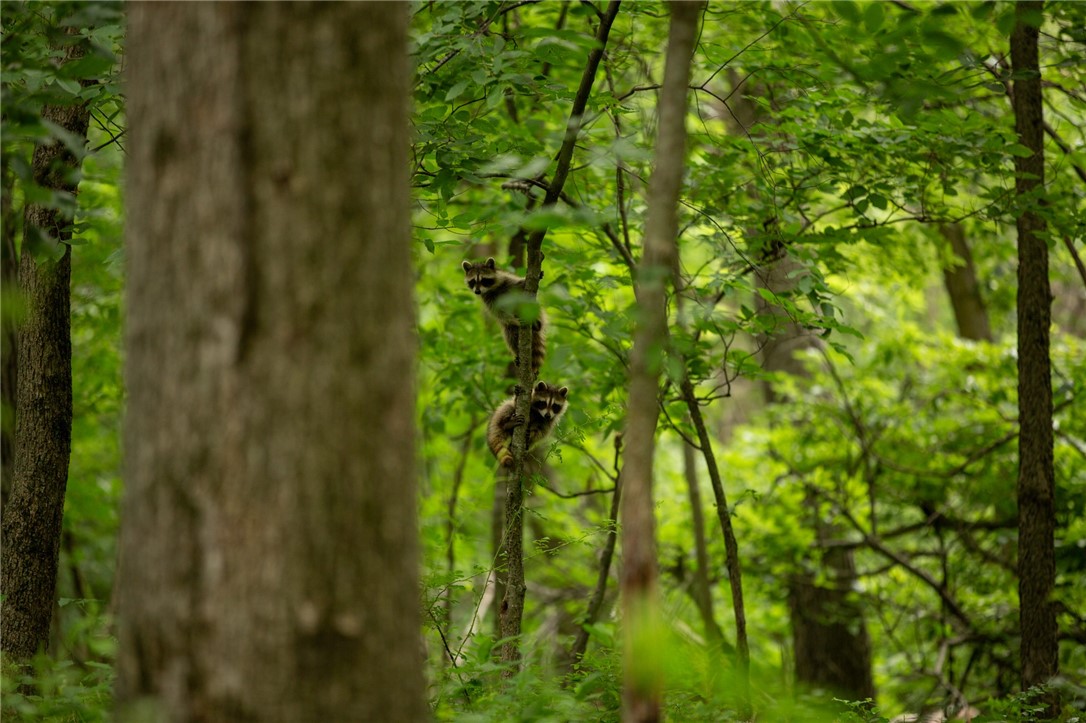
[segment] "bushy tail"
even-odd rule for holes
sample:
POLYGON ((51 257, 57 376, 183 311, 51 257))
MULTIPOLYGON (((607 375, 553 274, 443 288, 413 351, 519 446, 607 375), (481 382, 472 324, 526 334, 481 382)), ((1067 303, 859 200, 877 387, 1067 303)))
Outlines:
MULTIPOLYGON (((537 376, 546 356, 546 334, 542 323, 538 322, 533 328, 532 347, 532 358, 531 358, 533 373, 537 376)), ((515 325, 505 325, 502 330, 507 346, 514 355, 514 360, 518 359, 519 341, 519 327, 515 325)))
POLYGON ((541 327, 533 330, 532 351, 532 364, 533 374, 538 375, 546 356, 546 347, 545 330, 541 327))
POLYGON ((510 450, 508 442, 504 443, 496 449, 492 450, 495 456, 497 457, 500 467, 505 468, 510 468, 513 464, 513 457, 510 450))

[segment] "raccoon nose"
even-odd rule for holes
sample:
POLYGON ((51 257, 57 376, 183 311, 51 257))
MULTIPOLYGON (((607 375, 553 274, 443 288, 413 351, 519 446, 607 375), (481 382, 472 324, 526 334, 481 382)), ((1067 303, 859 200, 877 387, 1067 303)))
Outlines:
POLYGON ((480 295, 481 293, 481 287, 479 287, 477 286, 474 290, 475 295, 480 295))

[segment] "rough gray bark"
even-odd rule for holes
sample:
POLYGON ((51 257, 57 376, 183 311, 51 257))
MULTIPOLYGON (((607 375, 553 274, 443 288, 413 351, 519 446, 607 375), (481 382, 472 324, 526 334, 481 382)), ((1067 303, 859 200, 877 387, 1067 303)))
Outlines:
POLYGON ((128 32, 129 116, 127 359, 126 482, 118 589, 118 703, 121 718, 227 721, 426 720, 419 630, 414 441, 414 321, 409 226, 407 5, 398 3, 145 3, 131 6, 128 32))
MULTIPOLYGON (((1010 41, 1014 76, 1013 105, 1019 142, 1034 152, 1030 157, 1015 157, 1016 193, 1023 209, 1017 219, 1018 245, 1017 336, 1018 346, 1019 460, 1017 487, 1019 534, 1018 562, 1021 640, 1021 680, 1023 688, 1046 683, 1058 673, 1058 630, 1055 604, 1051 597, 1055 580, 1054 534, 1055 527, 1052 407, 1049 331, 1051 320, 1051 296, 1048 274, 1048 249, 1044 234, 1047 227, 1043 216, 1034 210, 1041 202, 1034 196, 1044 188, 1043 109, 1038 49, 1039 23, 1043 2, 1021 2, 1016 5, 1016 22, 1010 41)), ((1046 718, 1058 714, 1058 697, 1048 695, 1046 718)))
POLYGON ((687 89, 702 2, 671 2, 671 18, 663 81, 658 102, 659 122, 643 244, 644 248, 637 275, 638 320, 632 349, 625 439, 626 451, 622 470, 624 487, 621 507, 623 564, 621 578, 625 639, 624 656, 623 720, 632 722, 655 721, 661 717, 662 672, 652 651, 643 650, 639 636, 658 614, 658 580, 652 495, 653 465, 658 409, 658 397, 668 331, 666 285, 677 263, 677 209, 685 161, 687 89))
MULTIPOLYGON (((0 626, 0 640, 5 653, 18 660, 27 659, 48 641, 53 611, 71 443, 72 401, 70 310, 71 254, 64 242, 71 238, 71 219, 57 209, 29 203, 24 212, 24 243, 19 264, 19 287, 25 312, 17 330, 15 435, 11 490, 3 511, 2 532, 4 557, 0 586, 4 598, 0 626), (29 248, 32 233, 47 247, 40 259, 29 248)), ((33 157, 33 178, 39 186, 74 195, 81 161, 59 141, 36 147, 33 157)), ((87 106, 45 106, 41 116, 86 142, 89 113, 87 106)), ((74 46, 68 60, 82 55, 81 46, 74 46)))
POLYGON ((965 230, 961 223, 939 223, 939 232, 950 245, 951 250, 960 263, 943 269, 944 283, 950 298, 959 333, 964 339, 991 341, 992 337, 987 310, 982 297, 970 248, 966 240, 965 230))

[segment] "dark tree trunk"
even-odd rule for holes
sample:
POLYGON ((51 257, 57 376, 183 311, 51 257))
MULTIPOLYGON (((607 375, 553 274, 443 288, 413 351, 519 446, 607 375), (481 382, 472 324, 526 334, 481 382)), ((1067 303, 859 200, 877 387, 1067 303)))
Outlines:
POLYGON ((709 475, 716 503, 717 515, 725 545, 726 564, 734 614, 736 633, 737 706, 740 717, 744 720, 750 719, 754 712, 750 698, 749 674, 750 660, 742 582, 741 562, 739 556, 738 543, 731 520, 731 513, 709 434, 695 396, 695 390, 689 377, 683 379, 681 391, 696 432, 709 475))
MULTIPOLYGON (((71 443, 72 401, 70 311, 71 255, 66 243, 71 237, 71 219, 59 210, 30 203, 24 211, 24 243, 19 264, 19 286, 25 313, 18 327, 17 345, 14 459, 10 496, 3 510, 2 535, 4 557, 0 586, 4 599, 0 627, 3 651, 15 659, 26 659, 47 642, 55 605, 55 591, 71 443)), ((63 143, 56 141, 36 148, 33 157, 33 178, 39 186, 74 195, 81 161, 63 143)), ((64 128, 75 137, 86 141, 89 112, 85 105, 44 107, 41 117, 64 128)), ((78 49, 69 54, 69 60, 79 55, 78 49)))
MULTIPOLYGON (((788 580, 790 607, 797 681, 803 684, 828 687, 851 699, 873 698, 875 694, 871 666, 871 649, 862 610, 850 596, 854 574, 851 553, 817 556, 808 562, 813 566, 823 565, 826 578, 837 582, 831 588, 817 589, 814 573, 799 571, 788 580), (852 662, 845 666, 838 665, 837 659, 846 657, 852 662), (845 627, 836 623, 848 619, 852 623, 845 627), (827 643, 826 647, 818 646, 817 641, 827 643)), ((792 321, 783 310, 769 303, 759 294, 754 298, 759 314, 774 314, 777 320, 776 329, 759 340, 763 347, 763 367, 768 370, 802 375, 807 373, 795 354, 818 342, 792 321)), ((730 70, 729 76, 735 95, 729 103, 731 133, 761 135, 757 125, 770 121, 751 97, 759 91, 743 83, 740 72, 730 70)), ((768 263, 758 271, 758 284, 781 296, 787 296, 797 285, 802 265, 786 253, 782 258, 768 263)), ((819 541, 833 536, 831 529, 815 521, 815 536, 819 541)), ((779 398, 770 384, 765 387, 767 404, 774 404, 779 398)), ((752 237, 761 231, 752 229, 752 237)))
POLYGON ((143 719, 249 721, 426 720, 420 639, 414 444, 414 321, 409 226, 407 5, 399 3, 144 3, 131 6, 128 33, 129 100, 127 412, 125 439, 126 492, 121 537, 117 702, 123 714, 143 719))
MULTIPOLYGON (((1014 72, 1013 103, 1018 141, 1034 152, 1026 158, 1015 157, 1016 192, 1022 210, 1017 220, 1018 250, 1017 334, 1018 340, 1019 467, 1017 486, 1019 534, 1019 578, 1022 684, 1024 688, 1046 683, 1058 673, 1058 652, 1056 610, 1051 596, 1055 578, 1054 545, 1055 521, 1051 376, 1049 352, 1049 334, 1051 306, 1044 218, 1033 209, 1043 202, 1038 196, 1044 188, 1043 118, 1038 39, 1043 2, 1021 2, 1016 5, 1016 23, 1011 38, 1012 67, 1014 72)), ((1057 713, 1058 699, 1053 695, 1048 698, 1049 716, 1057 713)))
MULTIPOLYGON (((581 621, 570 655, 571 667, 576 668, 585 654, 590 636, 588 626, 595 624, 602 609, 618 536, 618 522, 622 487, 621 470, 615 476, 615 484, 608 519, 608 529, 604 547, 600 555, 597 582, 584 617, 581 621)), ((619 454, 621 450, 622 437, 618 436, 615 441, 616 453, 615 463, 617 468, 619 454)))
POLYGON ((632 353, 627 408, 626 453, 622 471, 624 488, 621 508, 623 563, 621 579, 625 640, 624 659, 623 720, 636 723, 661 719, 662 671, 653 651, 645 649, 642 637, 659 614, 657 569, 652 490, 652 471, 658 415, 659 386, 668 334, 666 283, 677 264, 677 209, 685 161, 687 90, 699 19, 704 2, 673 2, 664 75, 658 103, 659 120, 654 169, 650 183, 643 253, 637 276, 638 321, 632 353))
POLYGON ((819 562, 831 577, 826 583, 818 584, 810 574, 797 573, 789 581, 788 600, 793 629, 793 641, 797 681, 811 687, 828 689, 853 700, 874 699, 875 693, 871 672, 870 645, 862 613, 849 597, 856 575, 851 552, 837 548, 824 551, 819 562))
POLYGON ((8 165, 8 157, 0 158, 2 187, 2 227, 0 251, 0 293, 3 297, 0 301, 0 511, 6 506, 11 487, 13 473, 17 368, 17 341, 15 309, 22 306, 16 303, 15 295, 18 284, 18 257, 16 251, 16 219, 12 199, 14 188, 14 175, 8 165))
POLYGON ((692 595, 701 617, 707 639, 714 650, 720 650, 724 644, 724 635, 715 619, 708 579, 709 558, 707 548, 704 513, 696 466, 696 451, 694 447, 684 442, 683 450, 684 475, 687 486, 694 540, 696 566, 693 574, 692 595))
MULTIPOLYGON (((810 687, 826 688, 849 699, 858 700, 875 697, 871 660, 871 647, 862 609, 854 598, 855 570, 851 550, 828 550, 820 553, 816 550, 808 562, 813 569, 822 568, 830 584, 819 585, 813 570, 798 570, 788 579, 788 594, 797 682, 810 687)), ((768 303, 759 296, 757 302, 760 314, 774 314, 777 320, 776 333, 763 340, 763 368, 804 377, 807 373, 796 353, 817 343, 815 338, 788 318, 783 310, 768 303)), ((759 282, 775 294, 787 297, 801 278, 802 265, 786 255, 759 272, 759 282)), ((832 527, 810 514, 817 541, 834 538, 832 527)), ((766 386, 767 403, 778 402, 778 395, 771 385, 766 386)), ((808 506, 816 504, 813 498, 808 500, 808 506)))
POLYGON ((949 244, 954 256, 961 262, 944 269, 944 281, 952 306, 960 336, 965 339, 991 341, 992 338, 987 310, 982 297, 970 248, 966 240, 964 227, 959 223, 939 224, 939 231, 949 244))

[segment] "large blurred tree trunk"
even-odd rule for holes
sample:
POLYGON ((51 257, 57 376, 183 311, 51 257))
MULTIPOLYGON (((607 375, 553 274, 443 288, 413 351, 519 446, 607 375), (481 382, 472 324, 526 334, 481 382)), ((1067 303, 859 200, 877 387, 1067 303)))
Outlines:
POLYGON ((414 334, 408 188, 408 4, 363 3, 145 3, 130 7, 129 71, 128 283, 126 473, 119 578, 118 702, 122 714, 147 719, 248 721, 425 720, 420 638, 414 448, 414 334))
MULTIPOLYGON (((1044 188, 1043 111, 1038 49, 1039 24, 1042 20, 1043 2, 1021 2, 1016 5, 1016 22, 1011 38, 1012 67, 1014 72, 1013 101, 1016 129, 1020 143, 1034 152, 1027 158, 1015 157, 1016 193, 1022 209, 1017 220, 1018 244, 1018 281, 1017 304, 1019 436, 1019 471, 1017 483, 1019 535, 1018 573, 1019 577, 1022 683, 1023 688, 1046 683, 1058 673, 1058 646, 1055 602, 1051 599, 1055 578, 1054 537, 1055 521, 1051 376, 1049 352, 1049 333, 1051 310, 1045 219, 1034 210, 1041 202, 1034 196, 1044 188)), ((1058 699, 1050 694, 1046 717, 1057 715, 1058 699)))
POLYGON ((678 228, 677 209, 685 160, 687 88, 700 15, 704 2, 672 2, 665 70, 658 103, 659 120, 654 169, 650 183, 643 252, 637 275, 638 320, 631 359, 621 510, 623 560, 621 582, 625 634, 623 720, 633 722, 660 720, 662 676, 658 651, 651 646, 658 614, 657 567, 652 494, 653 466, 660 377, 663 370, 668 333, 666 299, 666 284, 678 262, 676 241, 678 228))
MULTIPOLYGON (((5 354, 15 354, 14 370, 4 367, 5 387, 12 372, 16 382, 14 455, 10 491, 3 510, 2 539, 4 556, 0 590, 4 597, 0 629, 3 651, 16 659, 27 659, 47 642, 53 611, 71 443, 72 393, 70 312, 71 248, 64 243, 71 238, 71 216, 58 208, 28 203, 24 213, 24 238, 18 273, 22 313, 13 347, 5 329, 5 354)), ((75 194, 81 160, 59 140, 37 146, 32 159, 35 184, 64 194, 75 194)), ((62 127, 73 138, 86 142, 89 112, 85 104, 44 107, 41 118, 62 127)), ((12 214, 5 208, 5 247, 15 239, 7 237, 12 214)), ((70 61, 82 55, 82 46, 74 45, 67 55, 70 61)), ((12 261, 5 250, 4 265, 12 261)))

